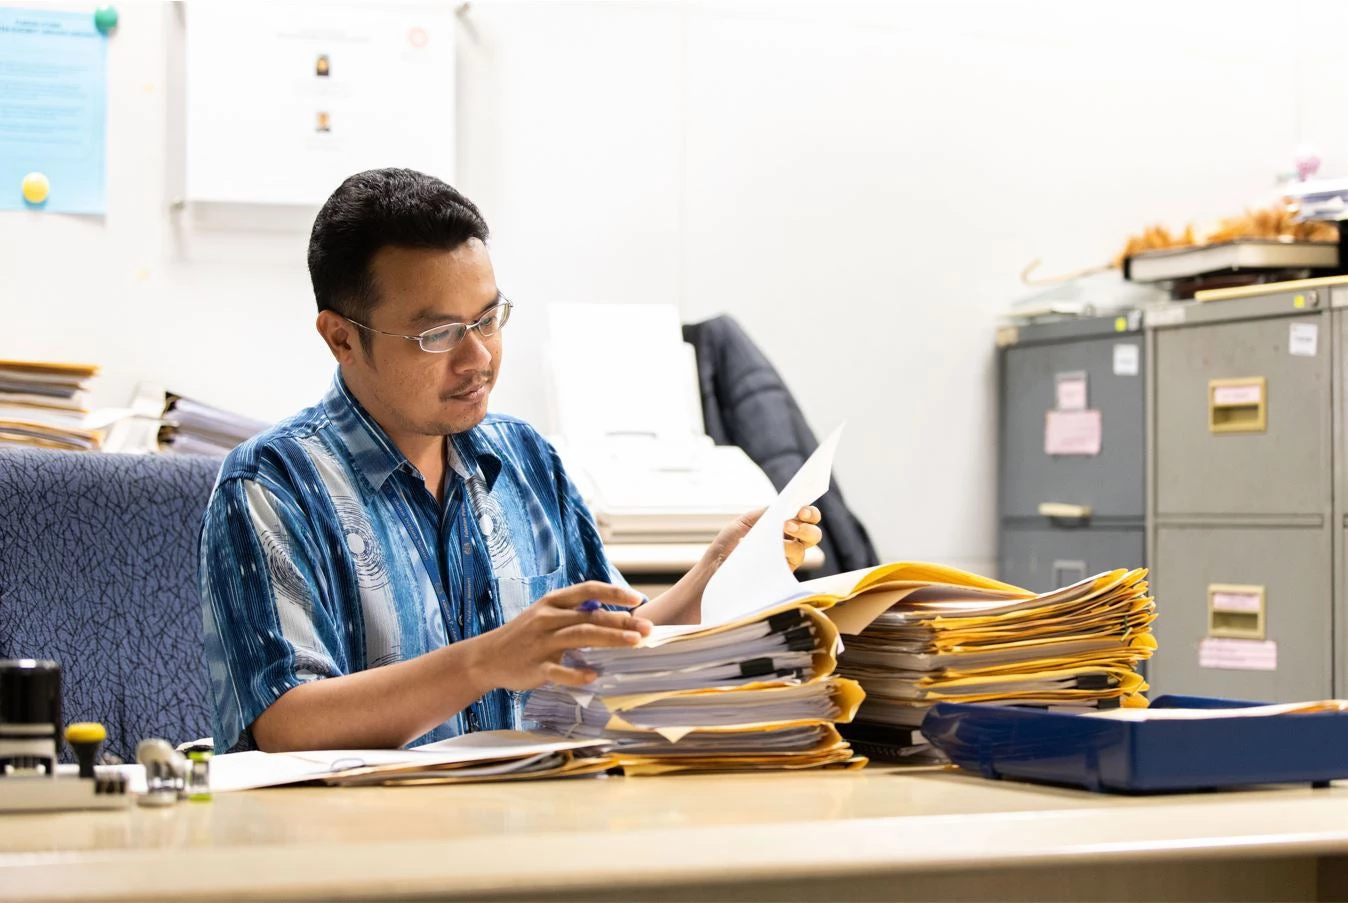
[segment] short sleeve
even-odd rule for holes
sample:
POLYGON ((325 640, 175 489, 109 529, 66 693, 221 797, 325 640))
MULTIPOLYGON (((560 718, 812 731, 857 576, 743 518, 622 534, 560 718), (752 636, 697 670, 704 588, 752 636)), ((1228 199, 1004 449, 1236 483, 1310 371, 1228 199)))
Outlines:
POLYGON ((203 611, 204 641, 215 709, 214 735, 217 750, 252 748, 251 723, 286 691, 307 681, 348 673, 349 664, 340 632, 324 597, 322 572, 306 518, 284 491, 250 479, 230 478, 217 486, 205 511, 200 542, 199 581, 203 611))

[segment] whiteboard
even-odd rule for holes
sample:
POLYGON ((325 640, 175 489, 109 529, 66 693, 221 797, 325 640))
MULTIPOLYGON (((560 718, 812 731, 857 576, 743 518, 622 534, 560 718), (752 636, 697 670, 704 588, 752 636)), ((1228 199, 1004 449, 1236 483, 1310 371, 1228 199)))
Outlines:
POLYGON ((451 181, 454 167, 455 13, 449 4, 350 5, 283 2, 224 3, 190 2, 186 9, 186 82, 185 201, 320 205, 346 177, 363 170, 391 166, 414 168, 451 181))

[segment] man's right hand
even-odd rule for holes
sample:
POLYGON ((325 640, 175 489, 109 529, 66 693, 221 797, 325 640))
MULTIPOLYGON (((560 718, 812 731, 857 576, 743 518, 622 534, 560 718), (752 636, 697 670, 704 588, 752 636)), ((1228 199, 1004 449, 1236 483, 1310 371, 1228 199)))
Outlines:
POLYGON ((477 681, 485 689, 503 688, 519 691, 531 690, 549 681, 567 686, 584 686, 599 676, 591 670, 563 665, 560 660, 567 650, 585 647, 635 647, 651 630, 652 622, 625 612, 600 610, 589 612, 576 610, 584 601, 592 599, 605 604, 633 608, 642 603, 641 597, 628 590, 600 582, 587 582, 547 594, 507 624, 480 636, 474 646, 477 681))

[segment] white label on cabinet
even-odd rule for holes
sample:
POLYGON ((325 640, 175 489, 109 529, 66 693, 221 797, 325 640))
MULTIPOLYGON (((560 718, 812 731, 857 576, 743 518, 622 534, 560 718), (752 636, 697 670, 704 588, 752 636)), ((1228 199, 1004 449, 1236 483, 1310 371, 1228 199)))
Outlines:
POLYGON ((1265 641, 1222 638, 1204 638, 1199 645, 1199 667, 1211 669, 1272 671, 1277 670, 1277 642, 1269 640, 1265 641))
POLYGON ((1317 353, 1318 339, 1318 325, 1314 323, 1290 323, 1289 346, 1290 355, 1315 357, 1317 353))
POLYGON ((1121 376, 1136 376, 1139 372, 1140 351, 1138 344, 1128 343, 1121 343, 1113 346, 1113 374, 1121 376))

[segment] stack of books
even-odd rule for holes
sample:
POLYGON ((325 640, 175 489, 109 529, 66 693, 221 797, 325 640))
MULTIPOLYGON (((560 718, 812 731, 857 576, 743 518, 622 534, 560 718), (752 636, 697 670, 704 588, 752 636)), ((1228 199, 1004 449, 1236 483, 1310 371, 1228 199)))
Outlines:
POLYGON ((66 450, 98 450, 102 436, 101 432, 86 426, 87 410, 85 406, 89 382, 98 373, 98 367, 89 365, 23 361, 0 361, 0 445, 18 445, 66 450))
POLYGON ((950 568, 907 564, 884 566, 879 580, 872 575, 869 590, 829 612, 835 619, 846 620, 849 607, 870 597, 871 607, 884 606, 878 614, 864 611, 847 640, 838 671, 860 682, 868 695, 857 716, 858 731, 865 732, 871 727, 916 731, 931 704, 942 701, 999 703, 1084 712, 1122 706, 1145 706, 1146 683, 1136 669, 1157 647, 1151 628, 1157 612, 1142 569, 1111 571, 1052 592, 1038 595, 950 568))
POLYGON ((657 628, 640 648, 591 648, 568 653, 567 664, 595 669, 600 678, 580 690, 549 685, 532 693, 524 717, 546 731, 569 737, 611 740, 611 752, 626 775, 646 775, 678 772, 784 769, 863 765, 833 724, 851 720, 864 695, 856 682, 835 675, 838 632, 822 612, 808 604, 790 602, 716 626, 657 628))

